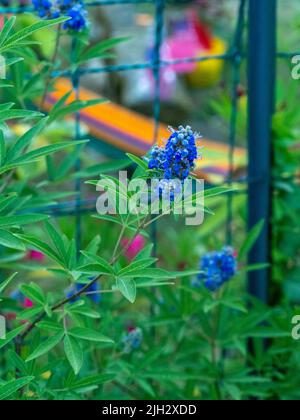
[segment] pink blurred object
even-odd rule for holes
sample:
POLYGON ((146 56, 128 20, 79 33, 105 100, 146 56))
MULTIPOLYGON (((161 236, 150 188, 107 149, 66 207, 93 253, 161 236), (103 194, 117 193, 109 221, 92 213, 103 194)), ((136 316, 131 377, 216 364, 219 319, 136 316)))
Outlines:
POLYGON ((11 312, 7 313, 5 317, 8 321, 12 321, 16 320, 17 314, 14 312, 11 312))
MULTIPOLYGON (((179 30, 175 32, 173 36, 168 39, 162 49, 162 54, 163 60, 169 61, 170 60, 180 60, 184 59, 188 57, 195 57, 199 49, 199 44, 197 38, 196 33, 187 28, 186 30, 179 30)), ((169 66, 169 68, 179 74, 184 73, 188 73, 194 71, 196 64, 194 63, 182 63, 169 66)))
POLYGON ((23 307, 28 309, 33 307, 33 303, 30 299, 26 298, 25 298, 23 307))
MULTIPOLYGON (((212 38, 207 27, 202 24, 196 12, 191 9, 183 19, 174 23, 174 32, 165 42, 162 48, 161 52, 163 60, 181 60, 192 57, 197 57, 201 51, 209 50, 211 47, 211 42, 212 38)), ((189 73, 194 71, 196 67, 196 62, 189 62, 185 63, 175 64, 169 67, 177 73, 189 73)))
POLYGON ((37 261, 42 262, 45 260, 45 255, 41 252, 33 250, 32 250, 28 252, 28 258, 29 260, 33 260, 37 261))
MULTIPOLYGON (((141 235, 137 235, 128 248, 129 249, 126 249, 125 254, 126 258, 130 261, 134 259, 138 254, 144 248, 146 244, 146 242, 145 238, 141 235)), ((125 238, 122 241, 122 247, 127 248, 128 245, 131 241, 131 239, 125 238)))

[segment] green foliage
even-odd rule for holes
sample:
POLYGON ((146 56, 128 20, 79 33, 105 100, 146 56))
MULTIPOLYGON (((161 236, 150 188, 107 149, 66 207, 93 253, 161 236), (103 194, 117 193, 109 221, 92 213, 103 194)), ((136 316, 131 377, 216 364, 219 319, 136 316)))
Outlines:
MULTIPOLYGON (((207 189, 199 194, 205 201, 204 211, 207 217, 204 226, 187 228, 174 213, 175 203, 169 216, 157 218, 157 231, 160 236, 159 247, 155 257, 151 234, 154 220, 145 215, 82 215, 82 246, 77 250, 75 223, 72 211, 79 206, 77 193, 74 189, 74 181, 95 199, 96 176, 118 184, 117 196, 129 199, 134 195, 125 191, 113 173, 129 166, 134 167, 133 179, 146 180, 156 175, 142 159, 130 154, 122 160, 98 163, 85 150, 87 140, 73 140, 74 126, 66 120, 85 108, 104 101, 70 101, 70 91, 45 116, 36 109, 39 100, 52 88, 51 69, 66 62, 64 70, 75 71, 91 59, 111 57, 110 50, 127 39, 117 38, 90 46, 86 34, 79 34, 75 44, 75 52, 68 62, 65 50, 63 60, 41 61, 36 53, 33 35, 46 28, 60 24, 63 20, 39 21, 16 32, 13 18, 7 20, 0 35, 0 53, 5 53, 9 72, 2 85, 0 112, 0 311, 8 319, 6 336, 0 339, 0 399, 68 400, 73 399, 220 399, 277 399, 300 398, 298 343, 290 342, 290 323, 295 311, 287 305, 271 309, 247 295, 243 283, 246 271, 264 269, 269 265, 247 266, 247 255, 265 225, 263 220, 244 238, 240 231, 244 218, 245 196, 234 197, 235 223, 235 245, 239 251, 239 271, 226 287, 214 294, 205 289, 192 286, 190 281, 199 274, 199 257, 210 248, 218 248, 222 240, 226 197, 234 188, 225 186, 207 189), (136 348, 126 349, 127 327, 135 327, 142 337, 136 348), (138 234, 146 245, 130 258, 127 252, 138 234), (22 300, 15 299, 16 291, 33 304, 24 307, 22 300), (34 252, 42 253, 42 259, 31 259, 34 252), (265 350, 262 339, 269 339, 270 345, 265 350), (248 352, 249 338, 255 351, 248 352), (83 162, 79 171, 78 158, 83 162)), ((276 221, 283 222, 283 202, 298 189, 287 182, 280 182, 277 192, 281 202, 275 212, 276 221)), ((289 162, 291 172, 297 163, 287 154, 282 160, 289 162)), ((278 115, 274 124, 278 131, 285 127, 278 115)), ((276 258, 282 260, 285 248, 279 249, 276 258)), ((289 236, 281 226, 278 238, 289 236)), ((195 193, 190 199, 193 204, 199 196, 195 193)), ((283 151, 285 142, 280 140, 278 147, 283 151)), ((229 111, 226 100, 222 114, 229 111)))

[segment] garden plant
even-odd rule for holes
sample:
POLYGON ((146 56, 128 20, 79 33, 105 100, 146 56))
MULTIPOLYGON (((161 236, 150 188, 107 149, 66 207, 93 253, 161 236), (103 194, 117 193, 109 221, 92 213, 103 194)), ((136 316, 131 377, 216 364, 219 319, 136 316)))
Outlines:
MULTIPOLYGON (((81 100, 78 82, 80 68, 90 65, 93 60, 111 60, 116 48, 127 50, 130 40, 123 36, 92 42, 88 12, 83 1, 55 0, 32 0, 30 12, 20 16, 6 15, 0 35, 0 54, 3 59, 0 90, 0 400, 25 400, 186 400, 299 399, 299 342, 291 338, 292 320, 299 312, 299 232, 297 216, 299 209, 299 182, 295 176, 299 166, 299 148, 294 146, 300 112, 291 111, 286 104, 298 101, 279 94, 273 125, 275 148, 274 177, 273 251, 269 261, 249 266, 247 257, 268 221, 262 219, 246 234, 245 188, 232 180, 220 186, 204 185, 204 190, 193 190, 198 183, 195 162, 202 156, 205 161, 205 141, 188 120, 170 130, 168 139, 160 139, 141 157, 129 152, 121 159, 102 161, 92 148, 88 128, 80 122, 80 111, 106 102, 106 99, 81 100), (247 273, 268 268, 272 271, 271 305, 247 293, 247 273), (205 221, 198 226, 187 226, 188 215, 177 211, 182 203, 182 187, 188 180, 193 187, 186 199, 191 207, 198 205, 205 221), (71 79, 70 90, 46 111, 47 96, 54 91, 57 78, 62 76, 71 79), (231 197, 235 214, 232 240, 224 239, 222 226, 226 206, 231 197), (159 213, 150 214, 149 196, 159 206, 159 213), (127 184, 134 185, 135 189, 125 188, 120 179, 120 173, 127 184), (133 211, 119 209, 125 201, 133 211), (142 188, 146 201, 135 196, 142 188), (110 209, 101 213, 101 205, 110 209), (163 209, 167 200, 169 212, 163 209)), ((226 92, 222 98, 209 104, 218 118, 228 122, 226 92)), ((243 121, 238 134, 243 137, 243 121)))

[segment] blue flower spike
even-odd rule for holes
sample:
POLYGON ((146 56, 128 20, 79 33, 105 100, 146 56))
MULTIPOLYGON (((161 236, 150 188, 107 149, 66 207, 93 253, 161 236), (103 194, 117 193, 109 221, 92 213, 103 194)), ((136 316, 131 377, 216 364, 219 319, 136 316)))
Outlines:
POLYGON ((87 12, 83 0, 32 0, 33 7, 40 18, 47 19, 53 19, 61 17, 68 17, 71 18, 62 25, 63 29, 67 30, 71 30, 79 32, 86 28, 88 25, 87 12))
POLYGON ((196 161, 200 156, 200 155, 197 145, 197 139, 202 138, 199 134, 194 132, 190 126, 182 127, 184 126, 179 126, 178 130, 174 130, 171 126, 169 129, 171 135, 166 143, 165 147, 154 146, 150 152, 150 157, 148 160, 148 168, 153 169, 162 170, 164 174, 164 178, 167 180, 174 179, 179 179, 183 182, 189 176, 192 170, 194 170, 196 161))
POLYGON ((201 287, 203 283, 207 289, 213 292, 218 290, 226 283, 232 279, 237 272, 237 263, 236 254, 234 250, 228 246, 224 246, 221 251, 215 251, 211 253, 205 255, 201 258, 200 263, 200 268, 201 272, 198 277, 192 281, 192 285, 196 287, 201 287))

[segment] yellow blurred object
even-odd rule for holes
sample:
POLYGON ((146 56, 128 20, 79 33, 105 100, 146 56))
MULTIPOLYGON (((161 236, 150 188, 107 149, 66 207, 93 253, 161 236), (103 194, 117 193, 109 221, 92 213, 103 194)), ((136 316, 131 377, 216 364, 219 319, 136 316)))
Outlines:
POLYGON ((29 277, 32 279, 40 279, 52 277, 55 275, 53 273, 45 269, 39 269, 41 270, 37 270, 31 271, 29 277))
POLYGON ((247 114, 248 104, 248 96, 246 95, 244 95, 240 97, 238 103, 240 113, 241 112, 246 115, 247 114))
POLYGON ((27 391, 24 395, 26 396, 24 397, 30 398, 34 397, 36 394, 32 391, 27 391))
POLYGON ((194 389, 193 393, 193 397, 196 398, 200 398, 202 394, 200 389, 197 385, 194 389))
MULTIPOLYGON (((220 81, 222 73, 224 66, 224 60, 220 59, 212 59, 201 62, 198 62, 195 70, 187 75, 187 79, 190 84, 194 87, 205 88, 211 87, 215 85, 220 81)), ((216 37, 212 39, 212 46, 210 50, 202 51, 197 57, 202 57, 220 55, 226 53, 227 47, 226 43, 221 39, 216 37)))
MULTIPOLYGON (((30 36, 30 39, 38 43, 35 47, 46 59, 51 59, 55 49, 55 42, 57 35, 57 31, 52 28, 47 28, 34 33, 30 36)), ((17 27, 19 30, 24 29, 31 25, 40 21, 40 19, 31 13, 19 13, 17 20, 17 27)))
POLYGON ((41 379, 42 378, 46 380, 49 380, 52 375, 52 372, 50 371, 48 371, 44 373, 41 375, 41 379))

